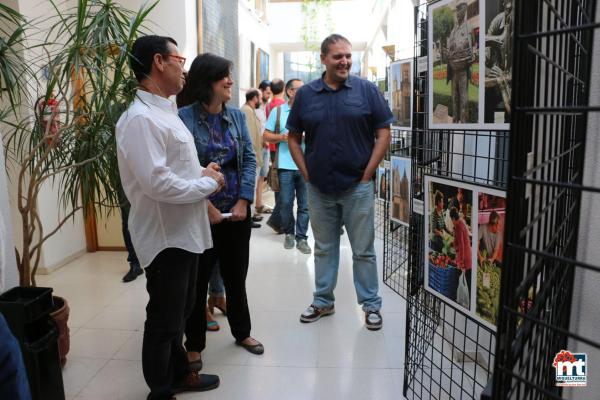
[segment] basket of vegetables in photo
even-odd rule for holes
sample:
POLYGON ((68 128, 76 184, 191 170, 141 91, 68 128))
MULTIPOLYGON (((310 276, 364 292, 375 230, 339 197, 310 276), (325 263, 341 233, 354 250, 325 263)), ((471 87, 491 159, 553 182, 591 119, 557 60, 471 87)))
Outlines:
POLYGON ((454 266, 454 259, 450 255, 439 252, 432 251, 429 256, 429 286, 441 294, 455 301, 458 284, 458 279, 460 274, 460 270, 454 266))

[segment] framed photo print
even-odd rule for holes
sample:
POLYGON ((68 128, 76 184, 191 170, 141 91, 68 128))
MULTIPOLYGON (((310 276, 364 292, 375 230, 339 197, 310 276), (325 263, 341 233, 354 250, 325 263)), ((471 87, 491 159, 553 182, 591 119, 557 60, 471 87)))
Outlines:
POLYGON ((425 175, 425 202, 424 206, 425 222, 425 252, 424 257, 425 289, 447 302, 462 310, 492 329, 496 328, 500 291, 500 278, 503 257, 502 251, 506 202, 504 192, 473 184, 425 175))
POLYGON ((428 71, 429 93, 429 126, 433 129, 461 129, 474 128, 480 125, 480 64, 479 38, 480 28, 479 0, 441 0, 428 7, 428 41, 429 67, 428 71))
POLYGON ((391 156, 391 163, 390 177, 391 183, 390 206, 390 219, 405 226, 409 226, 410 220, 411 179, 411 158, 407 157, 401 157, 391 156))
POLYGON ((484 5, 485 27, 484 31, 485 39, 485 68, 484 85, 485 89, 484 96, 484 123, 493 124, 502 129, 509 129, 509 125, 511 109, 512 57, 512 13, 514 0, 483 0, 484 5))
POLYGON ((259 48, 257 52, 257 61, 256 76, 257 74, 256 84, 257 88, 262 80, 269 79, 269 60, 270 58, 268 53, 263 50, 259 48))
POLYGON ((413 58, 393 62, 390 66, 388 87, 389 91, 390 105, 394 118, 392 125, 399 128, 412 129, 412 109, 413 103, 412 99, 413 63, 413 58))

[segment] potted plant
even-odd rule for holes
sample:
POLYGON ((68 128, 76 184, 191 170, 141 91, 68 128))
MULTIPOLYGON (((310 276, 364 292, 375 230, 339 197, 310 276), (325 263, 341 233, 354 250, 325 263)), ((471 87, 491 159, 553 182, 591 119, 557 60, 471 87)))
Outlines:
MULTIPOLYGON (((40 261, 42 245, 66 223, 73 220, 81 211, 84 216, 110 212, 119 205, 118 188, 120 183, 116 158, 115 127, 117 120, 134 97, 136 82, 128 63, 128 50, 143 28, 143 23, 157 2, 133 12, 111 0, 78 0, 73 8, 65 10, 62 2, 50 0, 55 13, 44 21, 46 41, 35 46, 40 57, 25 64, 20 55, 24 45, 23 40, 18 41, 18 50, 13 44, 10 52, 17 61, 7 67, 0 59, 0 75, 7 82, 12 82, 8 110, 0 113, 0 123, 9 131, 4 136, 6 141, 7 161, 16 165, 17 173, 13 180, 17 187, 16 204, 19 212, 22 235, 20 250, 15 250, 21 287, 36 286, 36 274, 40 261), (44 184, 52 184, 57 189, 63 213, 54 229, 45 232, 38 211, 38 196, 44 184), (31 83, 27 90, 19 90, 19 83, 31 83), (39 76, 42 69, 45 80, 39 76)), ((62 331, 58 342, 62 347, 61 359, 63 363, 68 349, 68 305, 65 299, 55 297, 55 305, 60 307, 52 313, 62 331)), ((40 29, 40 21, 27 24, 18 13, 1 5, 0 18, 9 18, 15 30, 13 36, 23 38, 27 29, 40 29)), ((10 41, 0 42, 0 52, 4 51, 10 41)))

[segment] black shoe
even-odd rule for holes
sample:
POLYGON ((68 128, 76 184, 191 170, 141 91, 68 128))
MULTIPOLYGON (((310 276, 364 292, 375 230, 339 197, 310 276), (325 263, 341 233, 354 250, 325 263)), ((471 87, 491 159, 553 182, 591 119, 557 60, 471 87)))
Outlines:
POLYGON ((255 222, 259 222, 263 220, 263 216, 259 215, 260 214, 256 214, 252 216, 252 221, 255 222))
POLYGON ((130 264, 130 269, 127 273, 121 280, 125 283, 135 280, 139 275, 143 274, 143 269, 138 265, 140 264, 130 264))
POLYGON ((260 228, 261 226, 261 224, 254 222, 251 223, 251 228, 260 228))
POLYGON ((235 341, 236 345, 240 346, 247 350, 249 352, 256 355, 260 355, 264 353, 264 346, 260 343, 258 343, 254 345, 250 345, 246 344, 241 341, 235 341))
POLYGON ((215 389, 220 385, 220 378, 216 375, 200 374, 196 371, 192 371, 187 375, 183 378, 181 382, 173 387, 172 392, 176 394, 183 392, 197 392, 206 391, 210 390, 215 389))
POLYGON ((277 226, 269 219, 270 220, 267 220, 266 224, 274 230, 277 234, 281 234, 285 232, 281 228, 277 226))

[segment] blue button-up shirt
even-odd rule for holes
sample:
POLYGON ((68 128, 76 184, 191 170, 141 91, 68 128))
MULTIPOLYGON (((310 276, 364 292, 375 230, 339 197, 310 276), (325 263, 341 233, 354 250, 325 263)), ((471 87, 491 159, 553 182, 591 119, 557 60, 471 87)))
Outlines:
POLYGON ((361 179, 372 154, 375 142, 375 130, 389 126, 393 120, 393 116, 384 98, 375 85, 352 74, 338 90, 334 90, 325 84, 323 77, 301 87, 298 91, 286 125, 291 133, 305 133, 305 159, 311 183, 324 193, 338 193, 348 190, 361 179))

